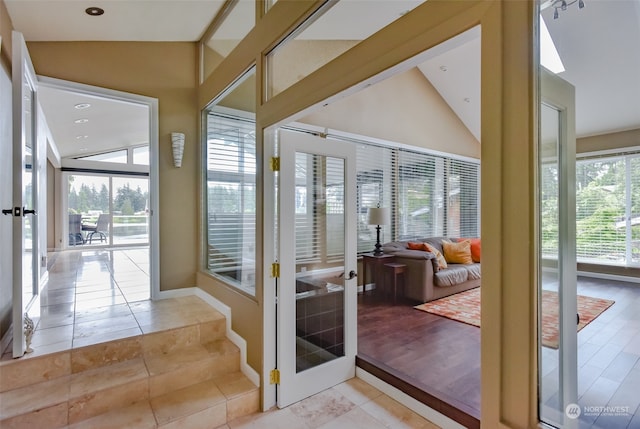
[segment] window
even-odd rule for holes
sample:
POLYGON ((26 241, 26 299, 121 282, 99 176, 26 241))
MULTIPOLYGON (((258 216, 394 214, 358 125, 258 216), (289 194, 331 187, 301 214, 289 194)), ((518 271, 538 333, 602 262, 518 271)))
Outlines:
POLYGON ((266 61, 268 81, 266 97, 270 99, 333 60, 419 5, 421 0, 409 2, 403 1, 349 1, 327 2, 287 38, 268 54, 266 61))
POLYGON ((126 149, 114 151, 97 154, 83 157, 79 157, 76 159, 82 159, 82 160, 103 162, 118 163, 127 164, 128 154, 126 149))
POLYGON ((576 167, 576 201, 577 255, 578 261, 626 265, 640 264, 640 154, 578 160, 576 167))
POLYGON ((206 161, 207 169, 206 219, 207 237, 206 264, 209 271, 235 286, 250 294, 255 294, 255 269, 256 181, 256 160, 255 119, 222 112, 223 109, 218 107, 208 112, 206 117, 207 129, 206 161))
POLYGON ((381 232, 381 242, 434 236, 473 237, 479 236, 479 181, 480 167, 477 162, 459 159, 412 150, 379 146, 372 144, 359 144, 357 148, 357 186, 358 252, 368 252, 373 250, 376 239, 375 226, 367 224, 368 207, 392 207, 392 225, 383 228, 381 232))
POLYGON ((239 1, 233 5, 231 10, 221 23, 215 29, 212 35, 201 45, 202 55, 202 81, 206 80, 213 72, 255 26, 255 3, 252 1, 239 1))

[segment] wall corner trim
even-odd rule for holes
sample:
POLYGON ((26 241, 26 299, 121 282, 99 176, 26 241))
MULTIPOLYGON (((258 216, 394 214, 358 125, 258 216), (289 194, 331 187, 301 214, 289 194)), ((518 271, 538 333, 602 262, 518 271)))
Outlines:
POLYGON ((224 315, 226 320, 226 337, 240 349, 241 360, 240 364, 242 373, 256 386, 260 387, 260 376, 247 362, 247 350, 246 340, 243 338, 232 329, 232 319, 231 308, 225 304, 201 289, 197 287, 176 289, 165 291, 160 291, 158 298, 163 299, 188 296, 196 296, 200 298, 215 309, 224 315))

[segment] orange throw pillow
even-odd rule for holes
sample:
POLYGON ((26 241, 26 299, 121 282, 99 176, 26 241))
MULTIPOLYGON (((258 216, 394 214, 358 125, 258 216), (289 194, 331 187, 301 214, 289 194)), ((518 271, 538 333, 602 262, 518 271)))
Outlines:
POLYGON ((423 251, 427 250, 425 246, 425 243, 421 242, 408 242, 407 245, 408 249, 413 250, 419 250, 423 251))
POLYGON ((459 242, 467 240, 470 241, 471 245, 471 254, 473 262, 479 263, 481 260, 481 239, 479 238, 462 238, 458 239, 459 242))
POLYGON ((473 260, 471 254, 471 242, 467 240, 460 242, 455 243, 444 240, 442 242, 444 257, 448 263, 472 264, 473 260))
POLYGON ((435 255, 439 271, 441 269, 445 269, 448 267, 447 262, 445 258, 439 250, 427 243, 423 243, 425 247, 425 250, 429 251, 435 255))

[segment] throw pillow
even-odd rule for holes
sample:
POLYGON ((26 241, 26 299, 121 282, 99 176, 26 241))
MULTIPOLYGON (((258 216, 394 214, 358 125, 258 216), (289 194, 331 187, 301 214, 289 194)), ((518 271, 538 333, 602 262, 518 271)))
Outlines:
POLYGON ((471 242, 467 240, 460 242, 454 243, 443 239, 442 243, 444 256, 447 262, 449 263, 472 264, 473 262, 471 254, 471 242))
POLYGON ((481 239, 479 238, 461 238, 457 240, 460 242, 467 240, 471 241, 471 254, 473 262, 479 263, 481 260, 481 239))
POLYGON ((423 251, 427 250, 425 247, 425 243, 421 242, 408 242, 407 244, 407 248, 411 250, 418 250, 423 251))
POLYGON ((447 262, 445 258, 440 251, 431 245, 427 243, 423 243, 423 244, 426 250, 434 254, 436 258, 438 269, 438 270, 442 269, 446 269, 448 267, 447 262))

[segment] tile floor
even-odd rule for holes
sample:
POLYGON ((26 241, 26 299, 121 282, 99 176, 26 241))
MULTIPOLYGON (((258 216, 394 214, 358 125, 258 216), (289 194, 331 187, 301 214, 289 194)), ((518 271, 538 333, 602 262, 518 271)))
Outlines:
MULTIPOLYGON (((176 300, 149 301, 149 279, 148 248, 115 250, 66 251, 51 256, 55 259, 49 269, 49 279, 41 295, 41 315, 31 343, 35 351, 28 358, 171 328, 202 317, 210 307, 195 296, 187 311, 176 307, 176 300), (208 308, 199 309, 198 304, 208 308)), ((233 420, 218 429, 264 428, 277 429, 344 428, 355 429, 398 428, 421 428, 430 429, 438 427, 360 379, 355 378, 283 409, 277 409, 233 420)), ((2 360, 11 360, 10 347, 2 356, 2 360)), ((144 419, 144 412, 138 416, 144 419)))
POLYGON ((286 408, 248 416, 233 420, 218 429, 309 429, 313 428, 332 429, 377 429, 392 428, 396 429, 407 428, 433 429, 439 427, 415 413, 360 379, 355 378, 324 391, 286 408))
MULTIPOLYGON (((49 278, 41 293, 41 312, 31 344, 34 351, 29 357, 81 347, 98 343, 142 334, 149 323, 148 315, 150 310, 149 251, 146 247, 115 250, 100 249, 81 251, 67 251, 49 255, 53 262, 49 268, 49 278)), ((10 349, 3 354, 2 359, 10 358, 10 349)))

